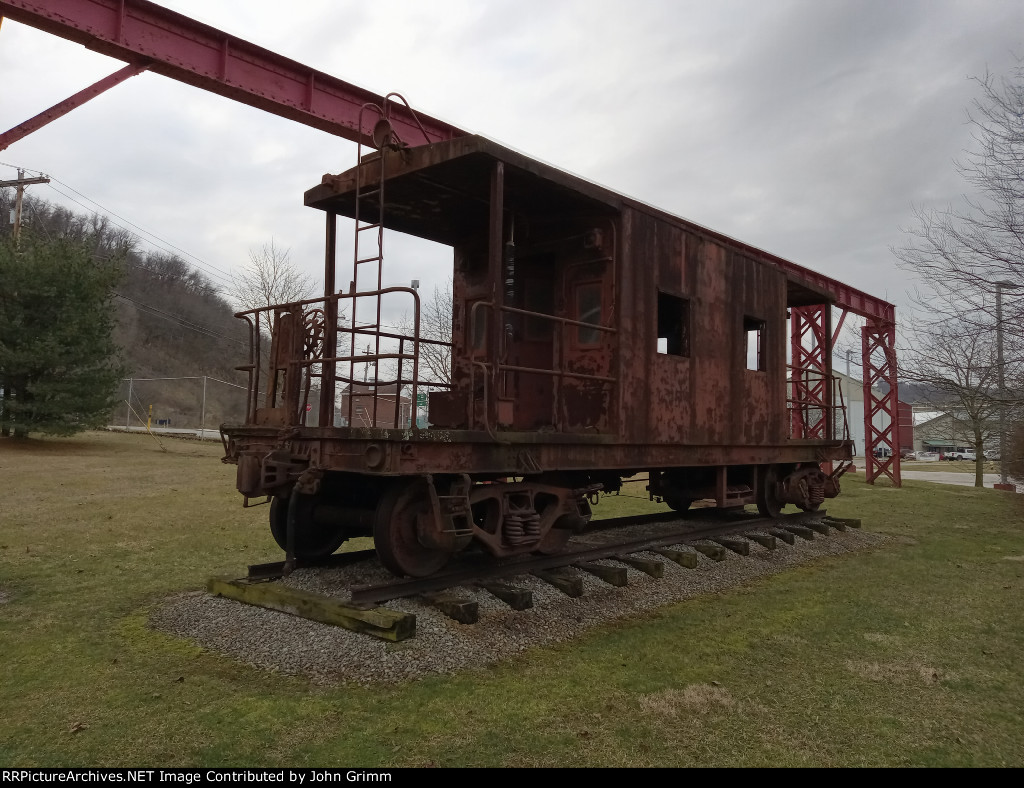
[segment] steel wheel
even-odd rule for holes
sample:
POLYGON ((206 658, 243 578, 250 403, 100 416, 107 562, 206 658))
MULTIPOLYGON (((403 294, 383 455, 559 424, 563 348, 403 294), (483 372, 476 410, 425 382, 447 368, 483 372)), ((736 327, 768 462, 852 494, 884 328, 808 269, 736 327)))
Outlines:
POLYGON ((688 511, 692 503, 692 499, 685 498, 678 495, 670 493, 663 495, 664 502, 673 510, 682 514, 688 511))
POLYGON ((785 505, 778 498, 777 492, 778 476, 776 467, 772 465, 759 469, 759 480, 757 496, 757 507, 760 514, 765 517, 778 518, 785 505))
POLYGON ((294 493, 289 497, 275 496, 270 506, 270 526, 272 535, 279 546, 287 552, 287 527, 289 504, 294 497, 295 515, 295 557, 305 560, 314 560, 327 557, 335 552, 348 537, 343 524, 328 522, 318 522, 315 517, 315 512, 318 502, 317 496, 294 493))
POLYGON ((447 563, 451 554, 446 550, 424 546, 417 536, 419 517, 432 517, 428 490, 426 484, 420 481, 397 481, 387 489, 378 504, 373 531, 376 552, 384 567, 398 576, 425 577, 437 572, 447 563))

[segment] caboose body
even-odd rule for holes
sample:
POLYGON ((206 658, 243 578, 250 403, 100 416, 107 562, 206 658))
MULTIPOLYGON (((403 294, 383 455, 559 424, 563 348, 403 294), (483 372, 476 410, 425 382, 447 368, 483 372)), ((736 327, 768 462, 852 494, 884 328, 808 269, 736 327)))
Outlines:
POLYGON ((305 193, 305 203, 327 212, 326 297, 239 314, 250 324, 249 394, 246 424, 222 426, 228 461, 238 464, 238 488, 247 500, 268 497, 272 532, 291 558, 328 555, 350 536, 372 535, 382 562, 395 573, 420 576, 438 571, 454 553, 475 542, 495 557, 561 550, 572 533, 586 527, 597 492, 618 490, 624 479, 646 472, 650 496, 681 512, 700 499, 724 508, 753 504, 770 517, 788 503, 812 510, 839 491, 838 480, 852 456, 842 409, 833 405, 831 376, 788 366, 788 310, 833 300, 783 260, 474 136, 413 148, 385 146, 305 193), (450 338, 423 331, 418 289, 386 286, 382 272, 384 227, 452 247, 453 273, 450 338), (347 288, 335 285, 337 215, 355 219, 354 270, 347 288), (428 353, 447 359, 442 370, 425 362, 428 353), (390 325, 401 311, 410 316, 401 330, 390 325))

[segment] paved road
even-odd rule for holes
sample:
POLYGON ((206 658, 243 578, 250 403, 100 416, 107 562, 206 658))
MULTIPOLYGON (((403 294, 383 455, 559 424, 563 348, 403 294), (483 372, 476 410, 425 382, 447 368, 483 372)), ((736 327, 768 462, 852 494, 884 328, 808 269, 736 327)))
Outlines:
MULTIPOLYGON (((196 437, 205 440, 221 440, 219 430, 209 429, 202 430, 193 428, 175 428, 153 427, 148 431, 158 435, 179 436, 196 437)), ((133 426, 129 427, 109 425, 106 430, 113 431, 125 431, 146 433, 148 428, 140 426, 133 426)))
MULTIPOLYGON (((968 473, 944 471, 901 470, 901 478, 928 481, 938 483, 968 486, 974 486, 975 478, 974 473, 968 473)), ((990 488, 1000 480, 999 474, 987 473, 983 475, 984 486, 990 488)), ((1017 493, 1024 493, 1024 484, 1017 483, 1017 493)))

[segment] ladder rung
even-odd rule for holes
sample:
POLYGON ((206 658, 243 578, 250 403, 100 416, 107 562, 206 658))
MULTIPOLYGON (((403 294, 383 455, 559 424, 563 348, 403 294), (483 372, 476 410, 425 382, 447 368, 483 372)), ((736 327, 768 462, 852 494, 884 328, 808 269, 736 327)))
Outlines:
POLYGON ((366 230, 375 229, 382 227, 382 224, 378 222, 379 223, 372 223, 356 228, 356 232, 362 232, 366 230))
POLYGON ((379 256, 365 258, 356 260, 356 264, 360 264, 377 261, 382 261, 382 256, 378 255, 379 256))

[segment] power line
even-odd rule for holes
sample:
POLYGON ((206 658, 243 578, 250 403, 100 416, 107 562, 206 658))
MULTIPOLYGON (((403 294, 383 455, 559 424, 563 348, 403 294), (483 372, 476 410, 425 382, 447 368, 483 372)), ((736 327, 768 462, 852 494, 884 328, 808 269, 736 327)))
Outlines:
POLYGON ((133 304, 137 308, 154 316, 168 320, 188 329, 213 337, 223 339, 243 347, 247 344, 241 340, 216 331, 208 326, 188 320, 178 315, 164 311, 113 291, 114 295, 133 304))
MULTIPOLYGON (((209 263, 168 241, 145 229, 97 202, 68 184, 49 174, 50 179, 64 187, 101 210, 107 217, 114 216, 139 232, 135 232, 116 222, 111 223, 137 238, 153 245, 165 252, 177 252, 194 261, 205 269, 209 269, 210 274, 219 278, 230 284, 232 281, 230 272, 209 263), (155 239, 160 244, 155 244, 151 239, 155 239)), ((78 200, 49 183, 51 188, 66 199, 95 214, 96 210, 78 200)), ((0 165, 19 169, 16 165, 0 161, 0 165)), ((42 171, 21 167, 22 170, 33 172, 43 175, 42 171)))

